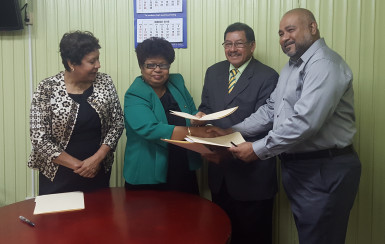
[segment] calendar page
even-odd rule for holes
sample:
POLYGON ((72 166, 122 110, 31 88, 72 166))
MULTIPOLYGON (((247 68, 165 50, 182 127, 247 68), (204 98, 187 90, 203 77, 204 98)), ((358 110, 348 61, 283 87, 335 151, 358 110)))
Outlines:
POLYGON ((134 0, 134 7, 135 11, 134 16, 135 38, 135 46, 138 44, 151 37, 161 37, 167 40, 172 44, 174 48, 187 48, 187 31, 186 4, 187 0, 134 0))
POLYGON ((171 19, 138 19, 137 26, 137 42, 139 43, 144 42, 142 41, 151 37, 162 37, 171 42, 183 42, 183 18, 173 18, 171 19))
POLYGON ((137 13, 165 13, 182 12, 182 0, 137 0, 136 3, 137 13))

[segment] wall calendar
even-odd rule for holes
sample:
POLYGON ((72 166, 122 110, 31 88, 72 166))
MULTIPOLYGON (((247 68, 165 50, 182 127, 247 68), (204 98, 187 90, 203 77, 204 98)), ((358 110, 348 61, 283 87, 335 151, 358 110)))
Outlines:
POLYGON ((186 0, 134 0, 134 7, 135 11, 134 15, 135 35, 135 48, 137 44, 142 42, 146 39, 152 37, 161 37, 167 40, 172 44, 174 48, 187 48, 187 39, 186 0))

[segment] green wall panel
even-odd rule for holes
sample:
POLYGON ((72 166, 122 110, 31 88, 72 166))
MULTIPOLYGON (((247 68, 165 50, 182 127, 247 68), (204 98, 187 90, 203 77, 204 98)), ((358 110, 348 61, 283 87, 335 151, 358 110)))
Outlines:
MULTIPOLYGON (((187 49, 177 49, 175 62, 170 71, 181 73, 198 106, 206 68, 225 58, 222 46, 224 29, 230 24, 238 21, 247 23, 254 29, 256 36, 256 46, 255 57, 275 69, 279 72, 288 59, 281 51, 278 41, 278 31, 280 18, 286 11, 296 7, 303 7, 312 10, 318 22, 321 34, 329 45, 345 58, 354 73, 355 102, 358 132, 354 143, 362 161, 362 175, 359 192, 351 214, 346 244, 385 243, 383 231, 385 227, 385 149, 385 119, 384 102, 385 83, 382 70, 385 65, 383 44, 385 37, 383 29, 385 4, 382 0, 210 0, 187 0, 187 49)), ((33 15, 33 24, 31 29, 33 90, 42 79, 55 74, 63 69, 58 51, 59 41, 64 33, 73 30, 90 30, 101 41, 101 72, 106 72, 112 76, 122 103, 125 92, 136 76, 140 75, 134 48, 133 0, 31 0, 28 9, 33 15)), ((0 32, 0 206, 23 200, 35 194, 31 189, 33 172, 25 166, 30 151, 29 132, 29 116, 30 94, 28 28, 21 31, 0 32)), ((278 244, 294 244, 299 242, 287 198, 281 186, 275 202, 274 242, 278 244)), ((111 183, 112 186, 122 186, 124 182, 122 174, 124 147, 126 139, 124 133, 117 148, 111 183)), ((200 175, 204 197, 209 196, 205 168, 200 175)), ((35 171, 35 185, 37 175, 35 171)))
POLYGON ((385 5, 384 1, 375 1, 374 36, 374 49, 375 51, 373 57, 374 58, 373 65, 373 101, 374 111, 372 115, 374 122, 373 153, 373 182, 372 186, 373 190, 373 197, 372 206, 366 206, 366 209, 371 211, 373 215, 371 230, 372 236, 372 243, 385 243, 385 236, 384 232, 385 222, 385 186, 384 182, 385 168, 385 152, 384 148, 385 142, 385 123, 384 100, 385 88, 384 69, 385 65, 384 58, 385 53, 384 46, 385 33, 383 23, 385 23, 385 18, 384 14, 385 5))

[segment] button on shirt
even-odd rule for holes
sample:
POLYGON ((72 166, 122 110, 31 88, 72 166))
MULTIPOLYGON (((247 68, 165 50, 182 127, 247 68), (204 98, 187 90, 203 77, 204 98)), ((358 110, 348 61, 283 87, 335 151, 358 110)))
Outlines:
POLYGON ((290 153, 308 152, 334 148, 342 148, 351 144, 356 131, 353 102, 352 71, 341 57, 327 46, 323 38, 313 43, 311 47, 296 61, 289 61, 282 70, 277 86, 265 105, 242 122, 231 127, 235 130, 240 132, 245 136, 250 137, 264 131, 270 130, 267 136, 253 143, 253 150, 259 158, 266 159, 285 152, 290 153))

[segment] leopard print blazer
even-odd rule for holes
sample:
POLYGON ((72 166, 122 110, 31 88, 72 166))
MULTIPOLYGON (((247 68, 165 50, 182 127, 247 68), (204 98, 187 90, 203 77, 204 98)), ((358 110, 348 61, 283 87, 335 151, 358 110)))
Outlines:
MULTIPOLYGON (((58 169, 58 165, 52 161, 61 154, 66 148, 74 128, 79 108, 79 104, 70 98, 66 90, 64 79, 64 72, 61 72, 56 75, 45 79, 39 83, 36 91, 33 96, 30 112, 30 136, 32 144, 32 150, 28 162, 28 167, 36 169, 52 181, 58 169)), ((95 109, 99 116, 101 121, 101 145, 106 144, 112 149, 103 161, 104 168, 107 172, 111 169, 113 162, 113 153, 124 128, 124 122, 122 110, 120 104, 115 87, 110 76, 103 73, 97 73, 92 94, 87 99, 89 104, 95 109)))

